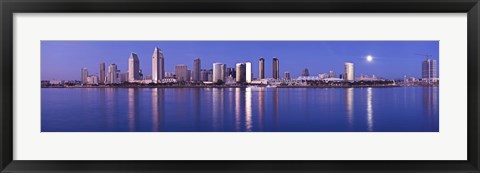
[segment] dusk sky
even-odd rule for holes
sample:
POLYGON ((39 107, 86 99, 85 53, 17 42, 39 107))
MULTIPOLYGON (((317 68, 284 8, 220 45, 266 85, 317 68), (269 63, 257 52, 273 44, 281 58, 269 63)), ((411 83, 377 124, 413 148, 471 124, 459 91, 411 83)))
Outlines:
POLYGON ((174 72, 175 64, 185 64, 192 70, 193 59, 200 57, 202 69, 211 69, 214 62, 226 63, 228 67, 235 67, 235 63, 250 61, 252 65, 254 77, 258 78, 258 59, 261 57, 265 58, 265 74, 267 78, 272 78, 272 58, 277 57, 280 62, 280 77, 286 71, 290 72, 292 77, 298 77, 304 68, 308 68, 311 75, 317 75, 321 73, 326 73, 331 70, 335 71, 337 75, 344 73, 344 62, 354 62, 355 76, 364 75, 374 75, 391 79, 403 79, 403 75, 421 77, 421 65, 425 57, 417 54, 431 54, 432 58, 438 61, 439 55, 439 41, 433 41, 41 41, 41 80, 80 80, 82 66, 86 67, 90 75, 99 75, 99 63, 105 62, 106 66, 113 63, 123 72, 128 71, 128 59, 131 52, 137 53, 144 76, 151 75, 151 58, 155 47, 162 49, 165 59, 165 72, 174 72), (373 61, 369 62, 365 59, 369 55, 373 56, 373 61))

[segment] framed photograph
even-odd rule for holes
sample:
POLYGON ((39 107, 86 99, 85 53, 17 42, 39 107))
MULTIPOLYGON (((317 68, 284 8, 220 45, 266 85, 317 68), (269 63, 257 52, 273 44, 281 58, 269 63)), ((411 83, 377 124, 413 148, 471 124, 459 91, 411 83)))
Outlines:
POLYGON ((478 113, 479 5, 477 0, 455 1, 451 0, 383 1, 358 0, 326 1, 321 0, 293 1, 289 0, 223 1, 198 0, 173 1, 163 0, 141 1, 120 0, 66 1, 6 1, 0 1, 2 33, 1 84, 1 172, 371 172, 480 172, 478 113))

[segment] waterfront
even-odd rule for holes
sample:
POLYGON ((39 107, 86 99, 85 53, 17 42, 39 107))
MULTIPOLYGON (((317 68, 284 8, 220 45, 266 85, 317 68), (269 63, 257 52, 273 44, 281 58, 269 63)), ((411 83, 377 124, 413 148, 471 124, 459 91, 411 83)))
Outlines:
POLYGON ((438 132, 439 128, 438 87, 402 87, 380 88, 280 88, 250 87, 248 88, 42 88, 41 96, 42 102, 42 132, 220 132, 349 132, 438 132))

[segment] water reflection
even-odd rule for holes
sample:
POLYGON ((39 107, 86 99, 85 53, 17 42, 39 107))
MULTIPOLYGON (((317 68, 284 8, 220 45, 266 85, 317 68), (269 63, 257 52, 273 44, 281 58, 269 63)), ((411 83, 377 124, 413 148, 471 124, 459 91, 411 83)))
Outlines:
POLYGON ((163 127, 164 108, 164 89, 152 88, 152 92, 151 90, 152 96, 152 111, 152 131, 160 131, 161 127, 162 125, 163 127))
POLYGON ((236 131, 240 131, 240 122, 241 120, 240 121, 241 113, 241 100, 240 102, 241 93, 240 88, 235 88, 235 127, 236 131))
POLYGON ((273 101, 272 99, 273 105, 273 114, 274 122, 274 126, 276 129, 279 128, 279 103, 278 88, 274 88, 273 91, 273 101))
POLYGON ((245 89, 245 115, 246 113, 245 120, 245 127, 247 132, 248 132, 252 131, 252 94, 251 87, 250 89, 249 87, 245 89))
POLYGON ((86 131, 97 131, 126 132, 131 131, 146 132, 157 131, 180 132, 206 132, 223 131, 228 132, 241 131, 287 132, 374 131, 380 132, 403 131, 427 131, 434 132, 438 131, 438 88, 410 87, 405 89, 401 87, 383 88, 348 88, 310 89, 253 87, 249 88, 215 88, 183 88, 179 89, 147 88, 100 88, 87 90, 73 89, 42 89, 42 132, 73 131, 81 132, 86 131), (394 96, 398 95, 398 104, 394 104, 394 96), (90 104, 89 109, 85 109, 83 104, 90 104), (68 111, 64 116, 57 112, 68 111), (406 101, 399 100, 406 95, 406 101), (80 94, 89 94, 84 96, 80 94))
POLYGON ((223 88, 213 88, 212 93, 213 101, 212 106, 213 110, 212 119, 212 126, 215 131, 217 131, 224 125, 222 125, 224 113, 224 98, 223 94, 224 94, 223 88))
POLYGON ((107 120, 107 125, 109 129, 113 129, 115 125, 115 111, 116 107, 115 102, 115 98, 114 88, 106 88, 106 100, 107 120))
POLYGON ((265 89, 264 87, 260 87, 258 91, 258 127, 261 132, 263 128, 263 123, 265 111, 264 106, 265 108, 265 103, 264 105, 265 99, 265 89))
POLYGON ((135 107, 136 109, 135 102, 135 95, 136 97, 135 90, 137 89, 133 88, 128 88, 128 123, 129 131, 135 131, 135 107))
POLYGON ((373 117, 372 94, 372 88, 368 88, 367 91, 367 117, 368 131, 373 131, 373 117))
POLYGON ((347 88, 346 91, 346 96, 345 100, 346 102, 347 118, 349 126, 352 127, 353 125, 353 116, 354 102, 353 104, 354 89, 352 88, 347 88))

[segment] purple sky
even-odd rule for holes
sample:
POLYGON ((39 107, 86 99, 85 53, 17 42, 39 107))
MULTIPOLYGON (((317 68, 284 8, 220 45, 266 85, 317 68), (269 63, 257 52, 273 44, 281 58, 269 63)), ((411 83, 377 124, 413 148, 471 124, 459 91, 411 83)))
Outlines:
POLYGON ((214 62, 221 62, 227 64, 227 67, 234 67, 235 63, 248 61, 252 62, 254 77, 258 77, 258 59, 262 56, 265 60, 266 77, 272 77, 272 59, 275 55, 280 61, 280 76, 288 70, 293 78, 299 76, 303 68, 308 68, 311 75, 316 75, 333 70, 338 74, 343 73, 344 69, 343 63, 347 61, 354 63, 356 77, 361 74, 368 75, 374 74, 379 77, 384 77, 390 79, 401 79, 404 75, 416 77, 421 77, 421 64, 425 57, 417 54, 431 54, 432 58, 438 60, 439 52, 439 41, 433 41, 41 41, 41 80, 80 80, 82 67, 86 67, 90 74, 99 74, 99 62, 105 62, 107 66, 113 63, 117 64, 119 70, 127 72, 128 58, 131 52, 137 53, 140 60, 140 67, 145 75, 151 75, 151 58, 153 51, 156 46, 164 51, 166 72, 174 72, 175 64, 186 64, 190 70, 196 57, 200 57, 202 69, 211 69, 214 62), (368 54, 374 58, 372 62, 365 61, 368 54))

